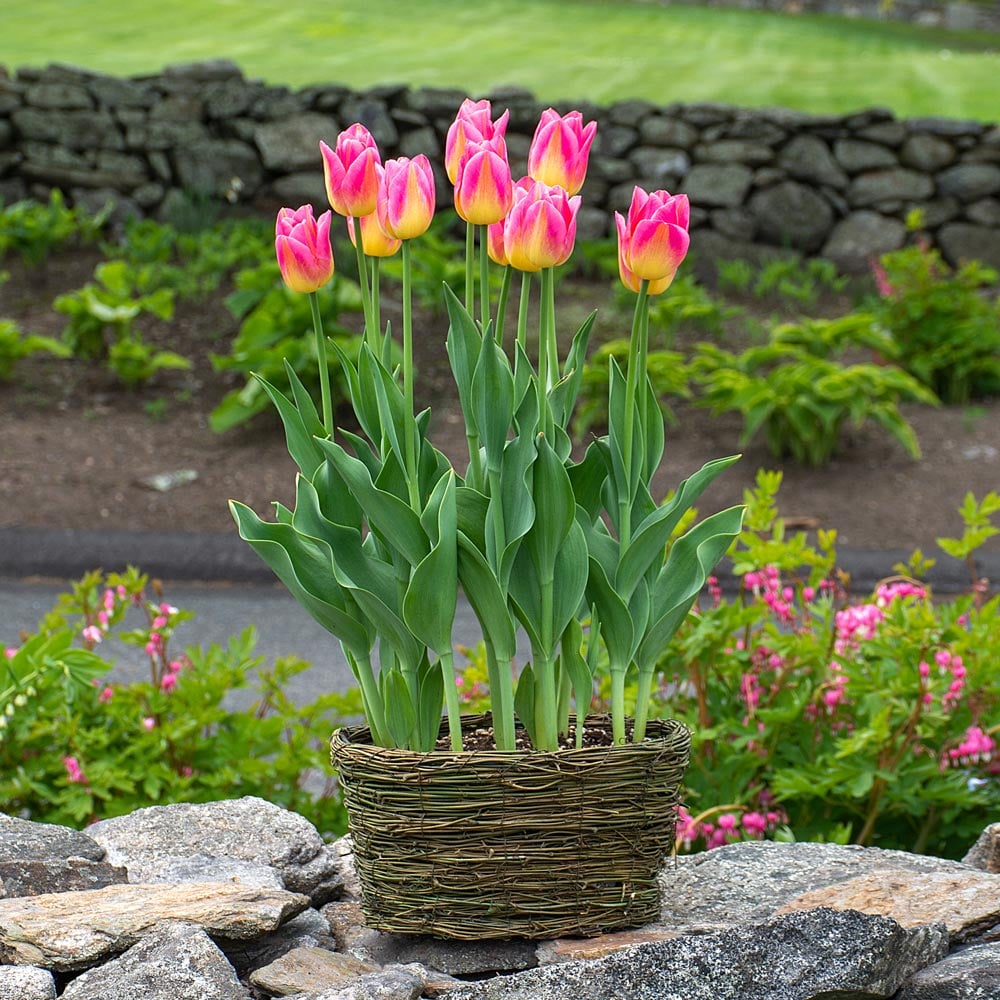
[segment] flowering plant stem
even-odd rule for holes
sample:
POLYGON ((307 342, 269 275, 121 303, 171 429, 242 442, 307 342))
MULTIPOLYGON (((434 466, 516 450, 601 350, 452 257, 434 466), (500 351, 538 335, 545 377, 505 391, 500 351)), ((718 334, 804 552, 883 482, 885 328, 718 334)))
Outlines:
POLYGON ((484 336, 489 325, 490 315, 489 282, 489 259, 487 249, 487 227, 484 225, 479 227, 480 231, 479 249, 480 271, 480 304, 481 326, 484 336))
POLYGON ((474 274, 475 224, 468 222, 466 228, 465 295, 464 303, 466 310, 471 316, 474 312, 474 274))
POLYGON ((634 490, 637 485, 633 445, 636 429, 635 425, 637 414, 640 422, 639 433, 643 432, 642 423, 643 401, 637 401, 640 378, 645 388, 648 329, 648 280, 642 280, 635 305, 626 374, 626 393, 623 436, 624 440, 623 455, 628 493, 619 497, 619 537, 623 550, 627 548, 631 539, 631 511, 635 496, 634 490))
POLYGON ((419 515, 420 511, 419 483, 417 476, 416 444, 417 432, 414 414, 414 387, 411 282, 411 266, 409 241, 403 241, 402 248, 403 276, 402 288, 403 362, 403 385, 405 402, 404 421, 405 452, 407 483, 411 508, 419 515))
POLYGON ((501 345, 503 344, 506 309, 510 289, 512 268, 509 266, 505 266, 503 272, 501 288, 498 301, 495 331, 496 342, 501 345))
POLYGON ((365 339, 371 349, 378 356, 378 348, 381 331, 375 318, 376 304, 376 290, 369 287, 367 264, 367 259, 364 252, 362 227, 359 219, 355 227, 356 234, 355 245, 365 327, 365 339))
POLYGON ((334 427, 332 401, 330 386, 330 380, 325 338, 317 293, 312 291, 309 296, 314 329, 321 393, 321 402, 323 425, 327 436, 332 438, 334 427))

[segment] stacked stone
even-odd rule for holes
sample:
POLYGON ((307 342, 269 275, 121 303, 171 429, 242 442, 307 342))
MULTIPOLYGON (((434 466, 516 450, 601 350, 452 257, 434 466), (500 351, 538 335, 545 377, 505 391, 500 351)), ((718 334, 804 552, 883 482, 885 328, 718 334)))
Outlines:
POLYGON ((227 801, 153 807, 91 825, 85 833, 0 814, 0 1000, 197 1000, 262 1000, 276 996, 307 1000, 409 1000, 442 997, 458 1000, 657 1000, 682 997, 686 1000, 809 1000, 832 996, 905 1000, 985 1000, 1000 995, 1000 833, 1000 824, 989 827, 962 863, 892 851, 830 844, 741 843, 669 862, 661 875, 663 905, 660 920, 639 929, 582 940, 457 942, 376 932, 363 924, 349 838, 326 845, 306 819, 255 797, 227 801))
MULTIPOLYGON (((935 117, 898 120, 887 110, 873 109, 846 116, 817 116, 780 109, 748 109, 716 104, 660 105, 632 100, 603 107, 574 105, 599 123, 579 224, 580 235, 598 237, 611 233, 611 212, 627 210, 633 186, 687 192, 694 207, 692 221, 705 256, 758 258, 779 249, 830 258, 844 270, 863 270, 873 256, 900 247, 906 239, 905 218, 913 208, 923 212, 925 231, 952 264, 971 257, 1000 268, 1000 126, 935 117)), ((270 212, 278 205, 326 204, 318 141, 332 142, 341 129, 358 120, 371 129, 385 158, 427 153, 436 167, 440 205, 452 199, 441 164, 446 132, 464 95, 459 91, 388 85, 357 93, 333 84, 294 91, 246 79, 233 63, 218 61, 171 67, 158 76, 119 79, 61 65, 19 70, 13 78, 0 76, 0 198, 7 202, 28 195, 43 199, 57 186, 79 204, 98 208, 111 198, 120 210, 169 218, 191 197, 225 200, 270 212)), ((508 145, 516 177, 524 172, 528 147, 543 104, 518 87, 490 94, 496 108, 510 107, 508 145)))

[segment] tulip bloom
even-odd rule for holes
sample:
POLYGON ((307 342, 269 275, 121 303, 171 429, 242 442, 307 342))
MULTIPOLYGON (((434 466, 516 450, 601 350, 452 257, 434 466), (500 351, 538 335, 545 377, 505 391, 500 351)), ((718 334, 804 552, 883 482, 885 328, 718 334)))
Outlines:
POLYGON ((597 122, 590 122, 584 128, 581 112, 573 111, 562 117, 553 108, 543 111, 528 153, 528 173, 530 177, 549 185, 561 186, 571 195, 577 194, 583 185, 587 169, 590 149, 596 134, 597 122))
POLYGON ((649 282, 648 294, 659 294, 670 285, 689 248, 689 203, 686 195, 671 196, 667 191, 657 191, 647 194, 643 189, 635 187, 627 220, 619 213, 615 213, 618 236, 619 270, 623 283, 633 291, 638 291, 642 279, 649 282))
POLYGON ((304 205, 297 209, 283 208, 279 210, 276 221, 276 255, 283 279, 292 291, 303 293, 315 292, 325 285, 331 278, 334 272, 334 263, 330 240, 330 228, 332 216, 329 210, 323 213, 318 220, 314 218, 312 205, 304 205))
POLYGON ((503 221, 513 204, 513 183, 507 156, 506 144, 501 136, 495 135, 493 139, 467 143, 459 164, 454 195, 455 208, 458 214, 464 221, 478 225, 487 225, 503 221))
POLYGON ((576 232, 576 218, 581 200, 579 196, 570 197, 562 187, 552 187, 525 177, 515 188, 514 204, 504 223, 503 244, 510 265, 519 270, 533 272, 561 265, 568 259, 574 247, 576 232))
POLYGON ((500 266, 508 266, 509 262, 504 245, 504 221, 488 225, 487 231, 487 250, 489 258, 500 266))
MULTIPOLYGON (((360 223, 364 252, 367 256, 383 258, 395 255, 401 247, 401 240, 390 237, 385 234, 378 222, 377 213, 372 213, 361 218, 360 223)), ((352 217, 347 218, 348 232, 352 245, 357 246, 356 237, 356 220, 352 217)))
POLYGON ((435 211, 435 185, 433 173, 429 160, 425 155, 421 154, 412 159, 404 157, 387 161, 379 188, 376 208, 378 222, 387 237, 405 240, 422 235, 430 225, 435 211))
POLYGON ((467 98, 463 102, 454 121, 450 127, 446 138, 445 159, 447 176, 453 185, 457 183, 459 165, 468 142, 480 142, 504 137, 509 117, 508 109, 494 122, 492 118, 491 103, 487 100, 474 102, 467 98))
MULTIPOLYGON (((360 218, 360 228, 363 244, 364 254, 373 257, 391 257, 399 251, 401 244, 400 240, 387 236, 380 227, 376 211, 360 218)), ((347 216, 348 233, 353 246, 357 247, 356 230, 356 222, 354 217, 347 216)), ((377 176, 380 183, 385 170, 379 163, 376 167, 377 176)))
POLYGON ((355 124, 339 134, 334 150, 321 141, 320 146, 323 159, 325 184, 330 205, 337 214, 345 216, 363 217, 375 211, 379 180, 376 169, 380 162, 380 156, 375 142, 369 131, 361 124, 355 124))

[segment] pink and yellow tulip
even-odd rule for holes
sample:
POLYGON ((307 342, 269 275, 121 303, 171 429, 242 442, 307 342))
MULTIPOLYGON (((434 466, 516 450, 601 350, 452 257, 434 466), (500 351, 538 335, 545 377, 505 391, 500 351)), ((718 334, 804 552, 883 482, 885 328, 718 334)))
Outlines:
POLYGON ((334 272, 334 263, 330 240, 331 211, 327 211, 321 214, 318 220, 314 217, 312 205, 304 205, 297 209, 283 208, 279 210, 276 221, 276 255, 284 282, 293 292, 304 293, 315 292, 328 283, 334 272))
POLYGON ((646 192, 641 188, 635 187, 627 219, 615 212, 618 237, 619 270, 623 283, 633 291, 638 291, 642 280, 649 281, 648 294, 661 294, 672 282, 677 270, 687 253, 690 240, 688 231, 690 214, 688 198, 684 195, 671 196, 667 191, 646 192))
POLYGON ((379 187, 376 207, 378 222, 386 236, 401 240, 408 240, 422 235, 428 228, 433 218, 435 209, 435 183, 430 161, 423 153, 412 159, 404 157, 387 161, 384 166, 384 173, 379 187))
POLYGON ((331 206, 338 215, 363 217, 375 211, 379 180, 376 168, 381 162, 376 143, 368 130, 362 124, 354 124, 339 134, 335 150, 320 141, 327 195, 331 206))
MULTIPOLYGON (((401 247, 401 241, 385 234, 378 222, 377 212, 373 212, 359 219, 364 252, 367 256, 383 258, 395 255, 401 247)), ((352 244, 357 247, 356 227, 357 223, 354 217, 350 216, 347 218, 348 234, 352 244)), ((380 164, 375 167, 380 183, 385 169, 380 164)))
POLYGON ((477 225, 487 225, 499 222, 505 218, 513 203, 513 183, 507 156, 506 145, 502 136, 496 135, 491 139, 467 142, 459 164, 455 185, 454 200, 456 211, 464 221, 477 225))
POLYGON ((549 185, 559 185, 571 195, 577 194, 582 188, 586 175, 590 149, 596 134, 597 123, 593 121, 584 126, 580 111, 573 111, 562 117, 551 107, 542 113, 529 150, 528 161, 528 173, 530 177, 549 185))
POLYGON ((505 111, 495 122, 492 118, 492 109, 489 100, 473 101, 467 98, 463 102, 454 121, 450 127, 446 138, 445 161, 447 176, 453 185, 457 183, 459 165, 467 143, 484 141, 504 137, 509 117, 509 109, 505 111))
POLYGON ((579 196, 570 197, 563 188, 524 178, 515 187, 514 204, 504 223, 503 243, 510 265, 519 270, 533 272, 563 264, 571 254, 575 243, 577 214, 581 200, 579 196))

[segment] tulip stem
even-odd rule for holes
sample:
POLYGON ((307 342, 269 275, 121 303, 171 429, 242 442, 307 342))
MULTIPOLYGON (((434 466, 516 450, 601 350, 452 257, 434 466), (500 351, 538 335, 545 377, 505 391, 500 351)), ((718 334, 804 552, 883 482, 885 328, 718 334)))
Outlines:
POLYGON ((382 331, 380 319, 380 259, 372 256, 371 261, 372 272, 371 279, 371 291, 372 313, 373 324, 380 341, 382 340, 382 331))
POLYGON ((509 265, 504 267, 503 275, 497 310, 497 316, 495 332, 496 342, 502 346, 503 342, 506 309, 511 283, 512 268, 509 265))
MULTIPOLYGON (((646 346, 640 343, 643 338, 643 319, 648 307, 648 280, 642 279, 637 297, 630 339, 626 378, 626 390, 623 439, 624 491, 619 493, 619 539, 620 549, 623 554, 629 544, 631 536, 631 510, 636 491, 635 472, 632 453, 635 430, 635 414, 637 407, 637 389, 640 379, 645 380, 646 346)), ((644 422, 640 414, 640 433, 644 422)), ((646 406, 644 397, 640 407, 646 406)))
POLYGON ((471 316, 474 310, 474 268, 475 228, 473 224, 467 222, 466 245, 465 303, 466 310, 471 316))
POLYGON ((518 318, 517 343, 526 354, 527 350, 526 342, 527 328, 527 323, 530 299, 531 273, 525 270, 522 274, 518 318))
POLYGON ((323 417, 324 428, 328 437, 333 438, 334 427, 329 372, 327 358, 326 345, 317 292, 310 292, 309 297, 316 341, 317 360, 319 371, 321 394, 321 406, 323 417))
POLYGON ((487 252, 487 227, 483 224, 480 228, 479 250, 480 266, 480 307, 482 332, 485 337, 490 317, 489 286, 489 260, 487 252))
POLYGON ((446 710, 449 731, 451 750, 460 753, 463 749, 463 743, 461 719, 461 708, 459 703, 453 654, 449 651, 439 657, 439 665, 442 672, 444 686, 446 710))
POLYGON ((560 379, 558 349, 555 318, 554 281, 554 269, 547 268, 542 271, 542 300, 545 313, 546 347, 549 353, 547 365, 548 373, 548 384, 545 390, 550 391, 555 382, 560 379))
POLYGON ((419 493, 417 474, 416 451, 416 422, 414 412, 414 386, 412 328, 411 287, 410 272, 411 268, 409 240, 402 240, 403 284, 402 321, 403 329, 403 381, 405 404, 405 454, 407 481, 411 507, 415 512, 420 513, 419 493))
POLYGON ((376 358, 380 356, 377 348, 379 331, 373 317, 373 301, 371 292, 369 288, 366 258, 364 251, 361 219, 354 219, 355 243, 359 279, 362 295, 362 302, 365 325, 365 339, 376 358))

